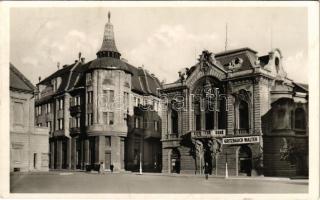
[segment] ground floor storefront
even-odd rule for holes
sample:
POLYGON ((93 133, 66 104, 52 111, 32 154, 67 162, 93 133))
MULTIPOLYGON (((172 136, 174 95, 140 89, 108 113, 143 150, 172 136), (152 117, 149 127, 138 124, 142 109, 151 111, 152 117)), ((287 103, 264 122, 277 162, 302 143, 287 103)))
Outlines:
POLYGON ((225 176, 227 172, 229 176, 250 176, 261 175, 262 171, 261 160, 262 152, 260 147, 260 143, 229 144, 223 144, 222 141, 216 140, 207 139, 203 140, 195 140, 195 145, 187 145, 182 141, 164 141, 164 145, 163 152, 163 172, 172 173, 181 173, 204 174, 206 167, 209 174, 225 176))
POLYGON ((99 168, 99 164, 103 163, 105 170, 110 170, 112 167, 114 171, 124 170, 124 144, 125 138, 116 136, 93 136, 89 137, 69 137, 51 138, 50 141, 50 169, 78 169, 87 170, 99 168))
POLYGON ((138 137, 103 136, 99 136, 81 137, 82 136, 70 137, 56 137, 50 138, 50 158, 49 162, 50 169, 92 170, 98 171, 101 164, 103 164, 105 171, 140 171, 140 164, 143 171, 156 172, 161 172, 161 143, 159 139, 141 139, 138 137))

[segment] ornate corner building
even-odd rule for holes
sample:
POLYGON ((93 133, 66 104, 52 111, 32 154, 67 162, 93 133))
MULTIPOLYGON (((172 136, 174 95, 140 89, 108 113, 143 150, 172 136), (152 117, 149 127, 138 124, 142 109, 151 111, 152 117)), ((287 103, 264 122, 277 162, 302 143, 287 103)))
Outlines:
POLYGON ((268 55, 258 56, 256 51, 249 48, 236 49, 214 54, 204 50, 195 66, 179 71, 179 80, 170 84, 161 84, 155 76, 143 68, 130 65, 121 55, 117 48, 109 13, 102 44, 95 60, 87 62, 80 56, 72 65, 65 65, 37 84, 39 92, 35 102, 35 123, 39 126, 47 126, 50 130, 50 154, 49 165, 51 169, 79 169, 94 168, 97 164, 104 162, 106 171, 112 166, 118 171, 125 170, 138 171, 141 164, 144 171, 151 171, 171 173, 202 173, 205 165, 214 175, 256 175, 263 174, 267 176, 304 176, 308 174, 308 85, 299 84, 288 78, 282 64, 282 56, 279 49, 272 50, 268 55))
POLYGON ((158 79, 143 68, 130 65, 125 59, 121 59, 121 54, 116 47, 113 26, 110 21, 110 14, 109 12, 101 48, 96 54, 97 58, 86 63, 79 52, 79 58, 72 65, 66 65, 48 77, 38 83, 39 94, 36 100, 36 112, 35 121, 38 126, 46 126, 50 128, 50 169, 82 169, 95 168, 97 164, 104 163, 106 171, 112 168, 116 171, 127 170, 139 170, 140 160, 144 171, 161 171, 161 119, 159 115, 160 107, 159 89, 161 85, 158 79))
POLYGON ((293 176, 307 176, 308 170, 308 89, 306 85, 296 83, 287 77, 282 64, 282 56, 279 49, 275 49, 267 55, 259 57, 256 51, 249 48, 243 48, 214 54, 207 51, 203 51, 197 64, 190 68, 186 68, 179 72, 179 79, 174 83, 163 85, 161 92, 164 101, 162 115, 162 171, 170 173, 203 173, 205 165, 209 168, 210 174, 240 176, 238 175, 293 176))

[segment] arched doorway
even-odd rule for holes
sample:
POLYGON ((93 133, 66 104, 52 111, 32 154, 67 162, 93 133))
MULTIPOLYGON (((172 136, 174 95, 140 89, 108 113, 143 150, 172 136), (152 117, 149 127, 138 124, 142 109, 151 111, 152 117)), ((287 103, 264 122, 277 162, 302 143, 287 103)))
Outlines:
POLYGON ((171 161, 170 159, 171 167, 170 165, 171 169, 171 173, 180 173, 180 153, 178 149, 177 148, 173 148, 175 149, 172 149, 170 157, 171 161))
POLYGON ((252 164, 252 154, 251 150, 248 146, 244 145, 242 146, 241 146, 238 152, 238 175, 242 175, 251 176, 252 164))

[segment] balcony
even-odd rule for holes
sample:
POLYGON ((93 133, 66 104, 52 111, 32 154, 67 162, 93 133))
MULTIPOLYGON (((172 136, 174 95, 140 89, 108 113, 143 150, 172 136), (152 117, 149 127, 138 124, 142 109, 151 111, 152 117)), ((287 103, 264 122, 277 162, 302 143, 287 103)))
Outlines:
POLYGON ((226 134, 226 130, 224 129, 215 129, 211 130, 200 130, 190 131, 191 135, 191 138, 198 139, 207 138, 211 138, 224 137, 226 134))
POLYGON ((80 134, 80 128, 78 127, 73 127, 71 128, 70 129, 70 135, 73 135, 80 134))
POLYGON ((69 109, 71 114, 80 113, 81 113, 81 109, 80 105, 74 105, 76 106, 71 106, 69 109))
POLYGON ((144 132, 144 138, 147 139, 153 139, 151 138, 155 139, 159 139, 161 138, 161 134, 157 131, 154 131, 150 129, 145 129, 144 132))
POLYGON ((234 132, 235 135, 246 135, 250 134, 250 129, 235 129, 234 132))
POLYGON ((169 140, 174 140, 179 139, 179 135, 175 133, 170 133, 172 134, 167 134, 164 139, 169 140))

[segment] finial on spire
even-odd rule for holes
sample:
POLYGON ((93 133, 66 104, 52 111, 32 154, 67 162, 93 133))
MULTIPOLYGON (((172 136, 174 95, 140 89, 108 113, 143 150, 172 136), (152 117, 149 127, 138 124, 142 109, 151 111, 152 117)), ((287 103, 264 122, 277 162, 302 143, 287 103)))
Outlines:
POLYGON ((109 10, 108 13, 108 22, 110 23, 111 14, 109 10))

